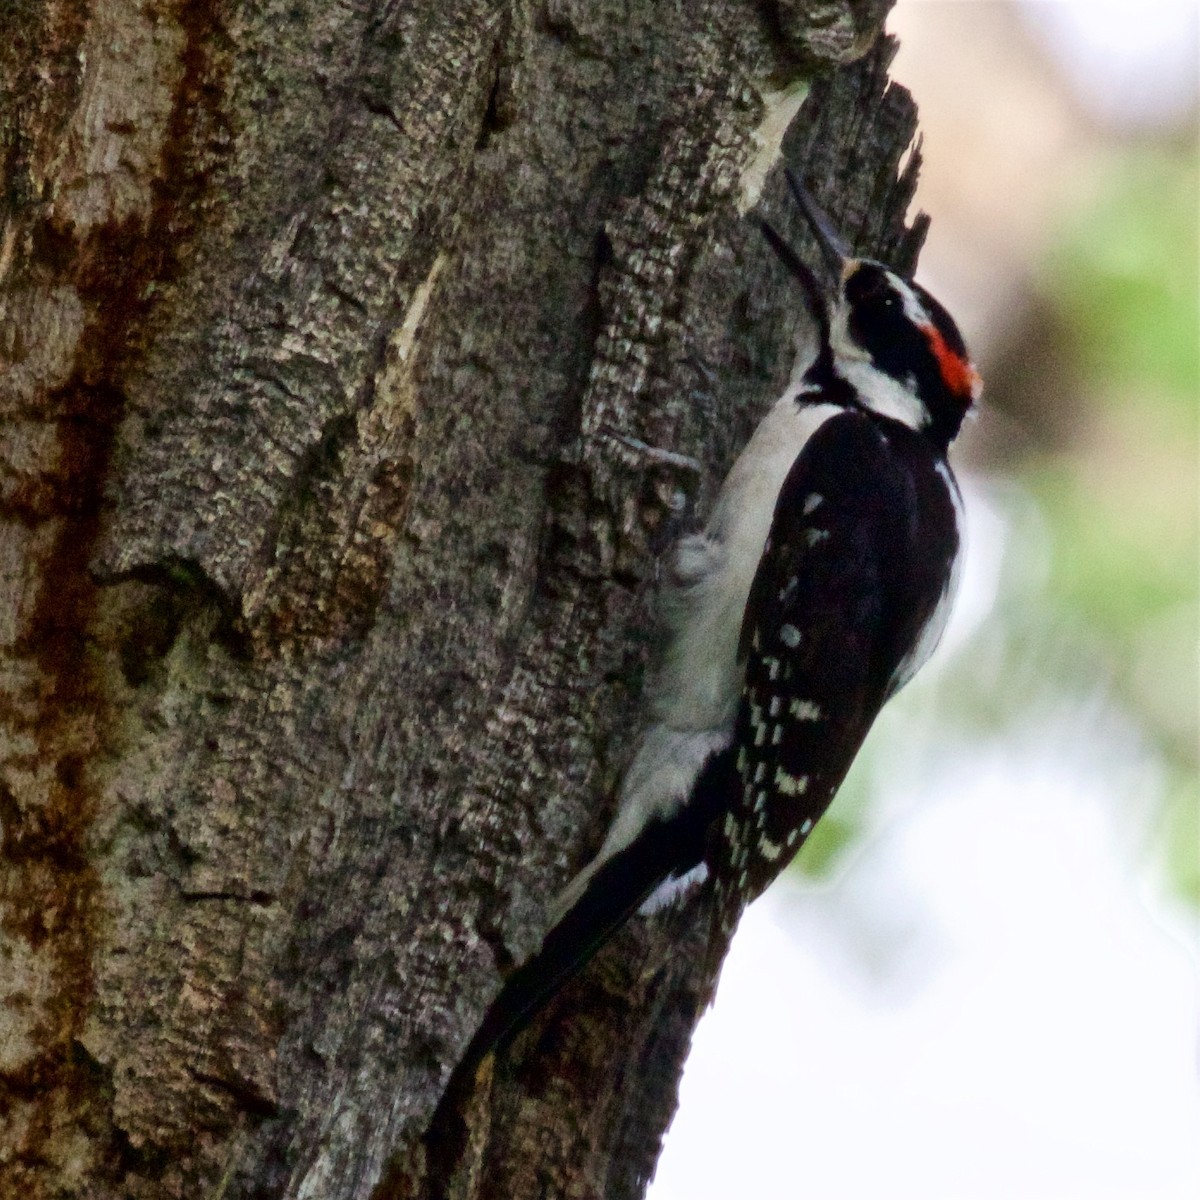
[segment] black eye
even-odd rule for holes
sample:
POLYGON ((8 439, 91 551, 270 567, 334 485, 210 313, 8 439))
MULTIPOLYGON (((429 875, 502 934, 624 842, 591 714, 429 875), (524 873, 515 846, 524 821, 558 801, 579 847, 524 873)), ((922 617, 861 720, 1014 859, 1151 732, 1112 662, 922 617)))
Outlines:
POLYGON ((846 280, 844 290, 847 301, 854 306, 865 304, 894 303, 895 296, 884 273, 877 265, 867 263, 861 266, 846 280))
POLYGON ((845 294, 849 309, 848 328, 851 339, 869 354, 873 362, 900 381, 926 350, 925 343, 914 324, 906 318, 903 308, 905 298, 896 279, 879 264, 864 262, 846 279, 845 294))

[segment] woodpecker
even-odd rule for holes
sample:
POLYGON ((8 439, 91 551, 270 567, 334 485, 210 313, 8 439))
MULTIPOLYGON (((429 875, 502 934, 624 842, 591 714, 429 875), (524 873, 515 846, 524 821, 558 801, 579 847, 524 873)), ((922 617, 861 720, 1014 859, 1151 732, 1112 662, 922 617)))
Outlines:
POLYGON ((681 539, 670 556, 661 603, 668 644, 648 695, 648 721, 621 786, 616 817, 600 850, 559 897, 540 948, 510 975, 463 1058, 472 1065, 505 1041, 639 909, 646 914, 700 886, 712 889, 711 945, 723 949, 743 909, 789 864, 829 804, 883 704, 906 684, 930 656, 944 630, 956 584, 962 507, 946 452, 980 391, 980 380, 952 317, 923 287, 874 260, 855 257, 789 169, 786 180, 817 241, 827 278, 822 284, 784 239, 764 221, 763 233, 800 289, 817 331, 817 351, 766 415, 732 468, 704 530, 681 539))

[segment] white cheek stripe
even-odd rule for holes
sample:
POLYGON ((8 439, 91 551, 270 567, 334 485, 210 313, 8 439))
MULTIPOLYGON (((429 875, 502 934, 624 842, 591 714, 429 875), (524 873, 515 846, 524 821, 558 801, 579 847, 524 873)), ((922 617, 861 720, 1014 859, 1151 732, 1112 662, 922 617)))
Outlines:
MULTIPOLYGON (((894 419, 916 431, 924 429, 929 423, 929 412, 912 389, 874 366, 868 353, 850 337, 848 329, 848 307, 843 299, 836 304, 831 315, 830 343, 834 354, 836 371, 858 394, 862 402, 879 415, 894 419)), ((905 288, 901 293, 905 297, 906 313, 908 302, 918 303, 905 288)), ((920 323, 928 323, 928 318, 922 314, 920 323)))
POLYGON ((932 324, 931 318, 918 298, 905 281, 889 271, 888 278, 902 298, 903 309, 907 319, 915 325, 919 326, 932 324))

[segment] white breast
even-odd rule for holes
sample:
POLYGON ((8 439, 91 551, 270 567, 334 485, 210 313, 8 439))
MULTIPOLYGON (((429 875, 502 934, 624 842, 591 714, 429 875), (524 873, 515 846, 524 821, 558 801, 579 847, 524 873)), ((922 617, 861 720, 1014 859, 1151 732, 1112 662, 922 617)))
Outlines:
POLYGON ((674 730, 698 730, 732 727, 743 683, 737 659, 738 640, 749 590, 762 555, 780 489, 794 461, 814 431, 843 409, 831 404, 796 404, 796 392, 788 391, 762 421, 728 475, 713 512, 703 532, 682 540, 675 550, 661 604, 673 634, 662 666, 652 686, 651 703, 655 719, 674 730))
POLYGON ((770 527, 778 495, 794 461, 817 428, 844 409, 830 404, 796 403, 803 389, 796 383, 784 394, 760 424, 727 477, 707 525, 701 533, 684 538, 673 550, 660 606, 671 636, 661 665, 651 683, 648 697, 652 718, 621 784, 618 813, 598 854, 558 898, 553 911, 559 916, 577 901, 600 865, 630 844, 650 820, 668 818, 682 807, 708 757, 730 745, 743 682, 737 654, 744 610, 770 527))

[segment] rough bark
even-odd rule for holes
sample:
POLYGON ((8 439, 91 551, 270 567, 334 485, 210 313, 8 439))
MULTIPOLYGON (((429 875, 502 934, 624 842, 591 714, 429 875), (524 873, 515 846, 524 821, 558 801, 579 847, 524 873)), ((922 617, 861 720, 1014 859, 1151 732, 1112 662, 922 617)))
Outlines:
MULTIPOLYGON (((8 0, 0 49, 0 356, 0 1194, 39 1197, 636 1197, 652 1170, 693 1023, 712 981, 699 977, 695 912, 634 924, 514 1047, 462 1112, 447 1106, 428 1130, 451 1070, 509 965, 538 939, 545 904, 602 836, 652 656, 654 558, 681 522, 681 500, 700 513, 753 422, 786 378, 803 311, 747 219, 804 82, 817 81, 784 146, 863 250, 909 264, 922 233, 902 226, 916 167, 896 171, 916 123, 908 95, 886 83, 887 43, 868 54, 887 0, 792 2, 249 0, 8 0), (698 457, 705 477, 672 474, 607 436, 609 429, 698 457)), ((777 178, 770 177, 772 220, 789 224, 777 178)))

